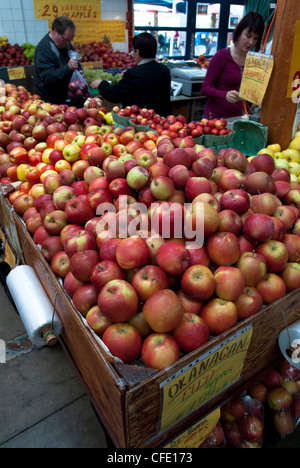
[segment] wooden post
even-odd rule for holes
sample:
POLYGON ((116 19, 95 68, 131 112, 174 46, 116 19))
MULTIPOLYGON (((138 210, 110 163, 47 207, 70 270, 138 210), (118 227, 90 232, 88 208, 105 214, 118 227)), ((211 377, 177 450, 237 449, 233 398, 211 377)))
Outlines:
POLYGON ((297 104, 293 102, 291 98, 287 98, 287 92, 294 39, 296 23, 300 18, 300 2, 292 0, 278 0, 278 8, 275 22, 272 49, 272 54, 274 57, 274 67, 262 105, 261 117, 260 122, 268 127, 268 144, 277 143, 281 145, 282 150, 287 148, 292 138, 292 129, 296 111, 297 104))

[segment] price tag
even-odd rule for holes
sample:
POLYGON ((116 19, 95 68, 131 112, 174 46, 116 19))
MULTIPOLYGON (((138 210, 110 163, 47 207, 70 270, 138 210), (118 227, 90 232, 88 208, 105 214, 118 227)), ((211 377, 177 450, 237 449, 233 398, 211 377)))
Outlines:
POLYGON ((193 448, 197 448, 206 440, 208 436, 216 426, 220 418, 220 408, 218 408, 195 424, 183 433, 170 442, 164 448, 178 449, 179 448, 186 449, 193 448))
POLYGON ((25 73, 25 69, 22 67, 17 67, 15 68, 8 68, 7 70, 8 76, 10 81, 16 80, 25 79, 26 75, 25 73))
POLYGON ((272 55, 266 55, 253 52, 249 52, 247 55, 242 79, 239 94, 241 98, 254 104, 261 106, 271 75, 274 63, 274 59, 272 55))
POLYGON ((252 325, 249 325, 200 357, 160 384, 161 400, 159 431, 165 430, 196 410, 239 380, 243 367, 248 348, 251 342, 252 330, 252 325))

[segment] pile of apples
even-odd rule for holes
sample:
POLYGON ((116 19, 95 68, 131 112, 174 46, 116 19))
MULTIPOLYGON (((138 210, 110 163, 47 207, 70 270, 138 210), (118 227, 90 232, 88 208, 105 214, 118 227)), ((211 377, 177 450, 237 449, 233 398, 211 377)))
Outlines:
POLYGON ((114 51, 110 44, 103 42, 94 41, 89 43, 85 44, 74 43, 74 48, 82 57, 80 61, 84 65, 85 62, 90 62, 103 61, 103 69, 118 68, 130 68, 136 64, 133 58, 132 54, 126 52, 122 52, 118 50, 114 51))
POLYGON ((282 149, 280 144, 276 143, 267 146, 267 148, 263 148, 260 152, 266 152, 270 154, 274 159, 276 168, 284 168, 290 172, 291 176, 291 180, 298 182, 300 181, 300 123, 298 129, 293 137, 288 147, 284 149, 282 149))
POLYGON ((268 153, 261 154, 249 161, 244 154, 233 148, 222 150, 217 154, 211 149, 197 144, 191 136, 172 139, 152 131, 138 132, 132 127, 118 128, 105 122, 99 109, 88 109, 49 104, 29 96, 27 101, 17 99, 24 91, 8 88, 0 123, 0 159, 1 183, 19 182, 19 187, 8 197, 55 274, 60 278, 75 307, 86 319, 89 326, 100 338, 112 355, 132 364, 140 359, 147 368, 162 369, 177 361, 181 354, 193 351, 237 324, 300 285, 300 247, 299 226, 300 185, 290 180, 290 173, 284 169, 275 169, 275 161, 268 153))
POLYGON ((0 48, 0 67, 22 66, 31 64, 33 61, 24 54, 25 49, 17 43, 13 45, 9 43, 4 43, 0 48))
POLYGON ((172 139, 179 138, 183 138, 187 136, 191 136, 194 138, 198 138, 202 136, 211 134, 216 135, 226 135, 232 133, 231 129, 227 128, 227 120, 223 118, 217 119, 208 119, 204 118, 199 121, 186 122, 185 116, 181 115, 170 115, 166 117, 162 117, 156 113, 153 109, 140 108, 135 105, 120 109, 118 105, 113 107, 113 112, 123 117, 128 117, 133 124, 140 126, 147 126, 152 130, 156 131, 159 136, 164 135, 172 139))

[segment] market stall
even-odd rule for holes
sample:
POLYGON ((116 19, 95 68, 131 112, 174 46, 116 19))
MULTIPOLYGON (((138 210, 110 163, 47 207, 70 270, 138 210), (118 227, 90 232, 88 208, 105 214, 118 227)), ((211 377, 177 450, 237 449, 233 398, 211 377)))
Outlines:
MULTIPOLYGON (((42 100, 23 84, 3 76, 0 120, 0 222, 2 243, 10 249, 10 270, 7 274, 7 285, 14 301, 25 282, 10 279, 23 266, 30 267, 43 291, 43 309, 48 299, 49 313, 56 317, 58 326, 38 323, 40 341, 49 346, 58 340, 77 372, 113 446, 123 448, 182 448, 211 446, 262 447, 263 404, 267 404, 279 434, 283 436, 293 432, 299 421, 299 352, 300 237, 299 225, 300 159, 300 126, 293 130, 297 104, 288 102, 289 118, 283 131, 274 138, 274 112, 270 117, 268 93, 262 107, 262 122, 247 119, 191 119, 191 113, 160 116, 152 109, 115 105, 108 110, 99 96, 89 96, 83 107, 51 104, 42 100), (232 419, 242 435, 239 442, 232 442, 232 419), (249 418, 254 417, 261 430, 251 435, 249 418), (254 386, 263 382, 264 399, 254 386), (222 422, 219 443, 214 443, 216 432, 222 422), (273 396, 273 387, 281 394, 273 396)), ((290 11, 279 8, 273 46, 283 33, 279 26, 290 11)), ((187 76, 177 71, 173 76, 187 86, 187 76)), ((99 64, 87 66, 93 80, 99 64)), ((195 77, 202 73, 201 64, 195 60, 195 77)), ((275 66, 270 87, 278 79, 275 66)), ((34 322, 31 309, 23 312, 34 322)), ((185 92, 192 99, 198 91, 185 92)), ((107 66, 101 74, 112 71, 107 66)), ((195 80, 189 79, 191 89, 195 80)))

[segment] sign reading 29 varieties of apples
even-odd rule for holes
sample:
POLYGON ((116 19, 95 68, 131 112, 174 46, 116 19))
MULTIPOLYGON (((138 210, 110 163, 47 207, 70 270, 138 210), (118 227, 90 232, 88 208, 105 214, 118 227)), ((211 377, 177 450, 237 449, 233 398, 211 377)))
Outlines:
POLYGON ((239 93, 239 97, 254 104, 261 106, 272 72, 274 61, 273 56, 254 52, 249 52, 246 57, 245 65, 239 93))
POLYGON ((75 41, 81 43, 85 43, 104 40, 104 36, 108 36, 110 42, 125 42, 125 21, 101 21, 101 11, 100 0, 90 0, 83 2, 80 0, 73 0, 67 3, 66 0, 34 0, 35 19, 48 19, 49 31, 55 18, 62 16, 69 16, 76 25, 75 41))
POLYGON ((159 432, 160 432, 172 426, 196 410, 239 380, 243 368, 245 357, 251 341, 252 331, 252 326, 249 325, 211 350, 182 369, 160 384, 161 401, 160 416, 160 423, 159 432))

